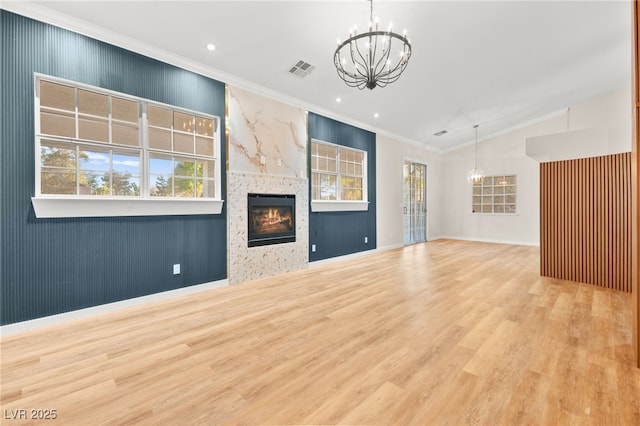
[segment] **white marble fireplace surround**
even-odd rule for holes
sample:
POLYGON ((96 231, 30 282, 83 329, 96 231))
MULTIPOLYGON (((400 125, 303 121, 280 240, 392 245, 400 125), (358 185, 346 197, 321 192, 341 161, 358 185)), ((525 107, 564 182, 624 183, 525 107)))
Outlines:
POLYGON ((308 267, 308 184, 306 178, 295 178, 280 176, 267 176, 256 174, 229 172, 228 210, 229 216, 229 283, 233 284, 304 268, 308 267), (248 193, 275 194, 295 194, 296 198, 295 207, 296 242, 253 247, 248 247, 248 202, 247 197, 248 193))
POLYGON ((228 93, 229 167, 227 175, 228 240, 229 248, 228 277, 230 285, 308 267, 308 208, 309 204, 308 183, 306 172, 307 118, 304 110, 231 86, 227 86, 228 93), (296 242, 248 248, 248 193, 269 194, 292 194, 296 196, 296 242))

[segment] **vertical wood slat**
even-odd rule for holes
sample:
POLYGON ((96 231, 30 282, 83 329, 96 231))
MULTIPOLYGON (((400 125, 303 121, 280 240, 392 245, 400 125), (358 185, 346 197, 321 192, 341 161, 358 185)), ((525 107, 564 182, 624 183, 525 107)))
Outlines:
POLYGON ((632 333, 632 345, 634 349, 636 360, 636 366, 640 369, 640 291, 639 287, 640 283, 640 211, 639 207, 640 199, 640 174, 638 168, 640 161, 640 46, 640 9, 638 0, 634 0, 631 5, 632 9, 632 59, 632 99, 634 100, 632 133, 632 149, 630 185, 632 189, 630 226, 631 232, 631 265, 632 273, 631 284, 633 304, 632 333))
POLYGON ((611 289, 628 292, 632 291, 631 280, 631 153, 624 153, 607 156, 545 163, 540 164, 541 275, 591 284, 611 289))

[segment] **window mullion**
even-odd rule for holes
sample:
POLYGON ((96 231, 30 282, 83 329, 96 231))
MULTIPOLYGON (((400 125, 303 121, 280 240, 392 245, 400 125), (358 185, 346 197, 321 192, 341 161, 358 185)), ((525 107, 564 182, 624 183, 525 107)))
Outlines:
POLYGON ((141 193, 141 198, 146 198, 150 197, 150 182, 151 178, 149 172, 150 168, 149 164, 150 160, 149 151, 149 139, 148 121, 146 103, 141 102, 138 104, 139 112, 138 122, 139 128, 139 142, 142 148, 140 153, 141 161, 140 175, 141 193))

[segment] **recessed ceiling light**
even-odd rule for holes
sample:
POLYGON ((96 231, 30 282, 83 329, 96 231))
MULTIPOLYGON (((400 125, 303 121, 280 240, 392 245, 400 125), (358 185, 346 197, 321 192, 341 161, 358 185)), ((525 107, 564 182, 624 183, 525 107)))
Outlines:
POLYGON ((339 97, 337 97, 336 100, 337 103, 341 103, 342 101, 343 100, 339 97))
POLYGON ((214 51, 215 49, 215 45, 212 43, 210 43, 206 45, 206 48, 210 51, 214 51))
POLYGON ((378 113, 374 113, 374 118, 379 118, 379 114, 378 113))

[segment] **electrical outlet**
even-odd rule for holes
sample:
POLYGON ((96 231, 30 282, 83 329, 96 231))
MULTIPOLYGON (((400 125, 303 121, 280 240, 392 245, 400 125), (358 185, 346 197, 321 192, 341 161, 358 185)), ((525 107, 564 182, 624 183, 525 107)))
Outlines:
POLYGON ((314 244, 312 244, 311 248, 312 252, 316 252, 316 245, 314 244))
POLYGON ((364 237, 364 243, 367 244, 368 242, 368 237, 364 237))
POLYGON ((174 264, 173 267, 173 275, 179 275, 181 272, 181 265, 179 264, 174 264))
POLYGON ((279 157, 277 160, 277 166, 282 166, 282 161, 279 157))
POLYGON ((263 154, 260 158, 260 163, 263 165, 267 164, 266 163, 266 158, 263 154))

